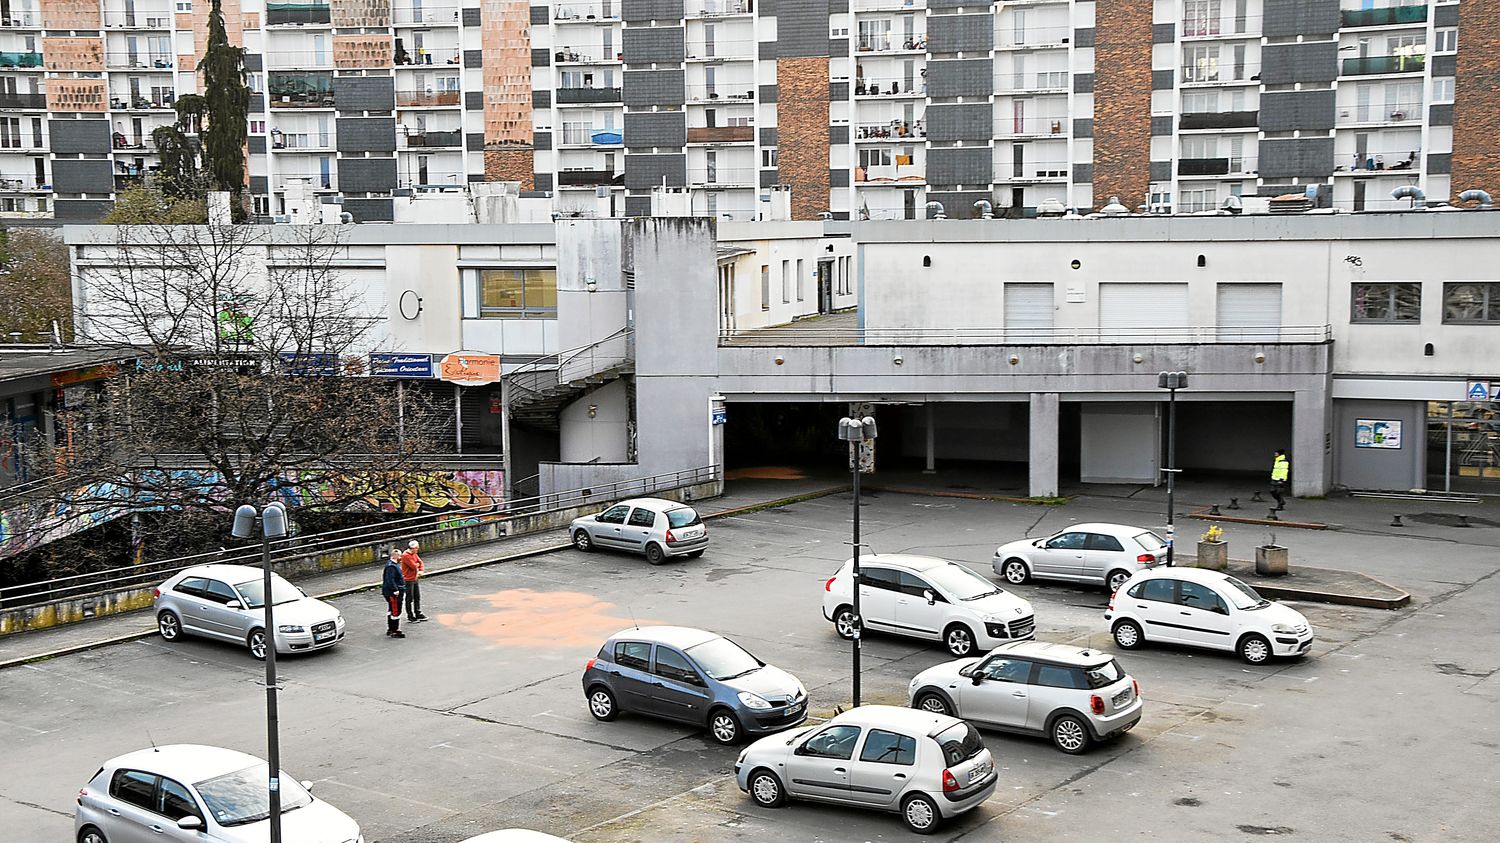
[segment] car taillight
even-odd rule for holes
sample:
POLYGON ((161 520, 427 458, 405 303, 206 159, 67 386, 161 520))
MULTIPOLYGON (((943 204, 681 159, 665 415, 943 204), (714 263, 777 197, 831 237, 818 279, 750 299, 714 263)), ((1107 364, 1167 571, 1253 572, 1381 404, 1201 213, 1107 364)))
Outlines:
POLYGON ((586 670, 593 669, 596 663, 597 659, 595 658, 590 658, 586 664, 586 670))
POLYGON ((1138 682, 1132 678, 1132 683, 1135 696, 1138 698, 1142 695, 1141 694, 1138 682))
POLYGON ((1090 702, 1092 712, 1096 714, 1103 714, 1105 709, 1103 699, 1098 695, 1091 695, 1090 702))
POLYGON ((828 579, 825 584, 825 592, 831 592, 832 586, 837 578, 836 576, 828 579))
POLYGON ((83 800, 88 794, 87 789, 80 789, 78 793, 77 804, 82 805, 83 800))
POLYGON ((949 769, 944 769, 942 776, 942 780, 943 792, 948 793, 958 791, 960 787, 958 782, 949 769))
POLYGON ((1151 554, 1139 554, 1136 561, 1142 563, 1150 563, 1155 561, 1155 557, 1151 554))
POLYGON ((671 529, 667 529, 665 536, 665 540, 669 543, 674 543, 676 539, 671 529))
POLYGON ((1111 592, 1109 598, 1107 608, 1108 611, 1113 611, 1114 606, 1113 606, 1115 598, 1117 592, 1111 592))
POLYGON ((153 598, 155 599, 160 597, 160 588, 153 588, 153 598))

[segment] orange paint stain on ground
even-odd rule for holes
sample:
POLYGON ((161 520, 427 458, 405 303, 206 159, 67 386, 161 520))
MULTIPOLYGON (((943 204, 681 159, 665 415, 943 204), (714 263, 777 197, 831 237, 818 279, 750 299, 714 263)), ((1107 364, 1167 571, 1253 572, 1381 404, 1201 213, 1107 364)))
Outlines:
MULTIPOLYGON (((524 588, 505 590, 486 595, 471 596, 467 600, 489 604, 489 608, 438 614, 436 619, 445 627, 469 633, 496 646, 533 647, 595 647, 610 635, 636 624, 636 620, 618 613, 618 606, 587 594, 576 592, 547 592, 524 588)), ((640 619, 641 626, 659 622, 640 619)))
POLYGON ((773 466, 765 466, 763 467, 751 467, 735 469, 726 472, 726 479, 759 479, 782 480, 796 480, 805 479, 807 475, 801 470, 793 467, 773 466))

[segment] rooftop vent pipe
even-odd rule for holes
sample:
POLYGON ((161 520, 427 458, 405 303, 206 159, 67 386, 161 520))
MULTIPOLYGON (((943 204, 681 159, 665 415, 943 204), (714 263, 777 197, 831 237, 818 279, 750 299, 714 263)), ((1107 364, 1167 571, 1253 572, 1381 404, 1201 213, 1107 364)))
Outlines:
POLYGON ((1111 196, 1109 202, 1104 207, 1100 209, 1100 213, 1109 216, 1117 216, 1129 214, 1129 209, 1122 205, 1118 196, 1111 196))
POLYGON ((978 200, 972 204, 981 219, 993 219, 992 204, 988 200, 978 200))
POLYGON ((943 203, 936 201, 928 201, 925 206, 928 219, 946 219, 943 203))
POLYGON ((1487 191, 1480 189, 1469 189, 1460 194, 1459 199, 1460 202, 1479 201, 1479 209, 1488 209, 1493 208, 1493 203, 1491 195, 1487 191))
POLYGON ((1414 206, 1416 202, 1425 202, 1425 193, 1419 188, 1413 185, 1404 185, 1393 190, 1391 194, 1392 198, 1397 200, 1405 198, 1413 200, 1414 206))

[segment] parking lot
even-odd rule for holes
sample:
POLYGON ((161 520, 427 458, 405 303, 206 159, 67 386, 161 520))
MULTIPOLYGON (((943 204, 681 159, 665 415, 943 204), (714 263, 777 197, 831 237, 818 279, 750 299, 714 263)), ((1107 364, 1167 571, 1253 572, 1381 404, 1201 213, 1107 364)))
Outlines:
MULTIPOLYGON (((654 568, 635 556, 567 551, 433 578, 422 585, 430 622, 409 627, 407 640, 384 639, 383 605, 376 591, 335 600, 351 625, 348 639, 331 651, 280 661, 282 766, 360 822, 370 843, 450 843, 487 830, 523 825, 579 841, 858 841, 915 839, 895 816, 795 803, 779 811, 756 808, 733 784, 735 752, 676 725, 625 716, 613 723, 594 722, 584 704, 578 676, 606 636, 632 624, 669 623, 718 630, 804 681, 819 717, 849 700, 849 650, 819 613, 824 582, 847 556, 849 497, 837 495, 713 522, 708 554, 654 568)), ((1231 839, 1275 834, 1320 841, 1490 840, 1500 795, 1500 728, 1493 713, 1500 696, 1500 560, 1489 529, 1470 533, 1479 543, 1336 532, 1289 535, 1297 560, 1368 571, 1413 592, 1412 606, 1397 612, 1301 603, 1319 638, 1309 658, 1250 668, 1230 655, 1154 647, 1118 656, 1146 697, 1145 717, 1135 731, 1079 757, 1063 755, 1044 740, 985 733, 1000 768, 1000 787, 988 804, 944 827, 934 840, 1231 839)), ((192 640, 170 645, 153 638, 0 672, 0 711, 7 775, 0 786, 0 839, 30 842, 70 840, 73 797, 103 759, 154 743, 211 743, 264 755, 262 667, 238 648, 192 640)), ((862 509, 865 540, 878 552, 921 552, 958 559, 993 579, 987 563, 996 543, 1090 519, 1154 524, 1159 516, 1128 500, 1093 499, 1055 508, 884 493, 862 509)), ((1115 651, 1103 622, 1104 592, 1033 583, 1014 590, 1034 603, 1040 638, 1115 651)), ((949 657, 935 645, 872 634, 865 642, 865 701, 903 705, 910 676, 949 657)))

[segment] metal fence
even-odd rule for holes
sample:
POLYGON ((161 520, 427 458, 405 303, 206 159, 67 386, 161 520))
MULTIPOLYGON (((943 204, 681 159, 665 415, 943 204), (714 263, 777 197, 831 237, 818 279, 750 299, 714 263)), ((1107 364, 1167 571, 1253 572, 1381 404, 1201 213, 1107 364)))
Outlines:
POLYGON ((941 346, 964 345, 996 346, 1151 344, 1298 343, 1323 343, 1332 340, 1331 325, 1238 327, 1216 326, 1186 327, 1092 327, 1002 328, 961 327, 949 328, 894 328, 820 327, 815 321, 720 335, 720 345, 766 347, 831 346, 941 346))
MULTIPOLYGON (((717 466, 706 466, 512 500, 482 507, 460 508, 367 525, 292 537, 270 543, 273 561, 298 558, 388 541, 392 542, 448 528, 500 522, 567 510, 575 507, 640 496, 719 480, 720 475, 717 466)), ((250 545, 231 549, 149 562, 33 583, 0 588, 0 608, 11 609, 148 588, 185 569, 204 564, 231 564, 260 565, 259 545, 250 545)))

